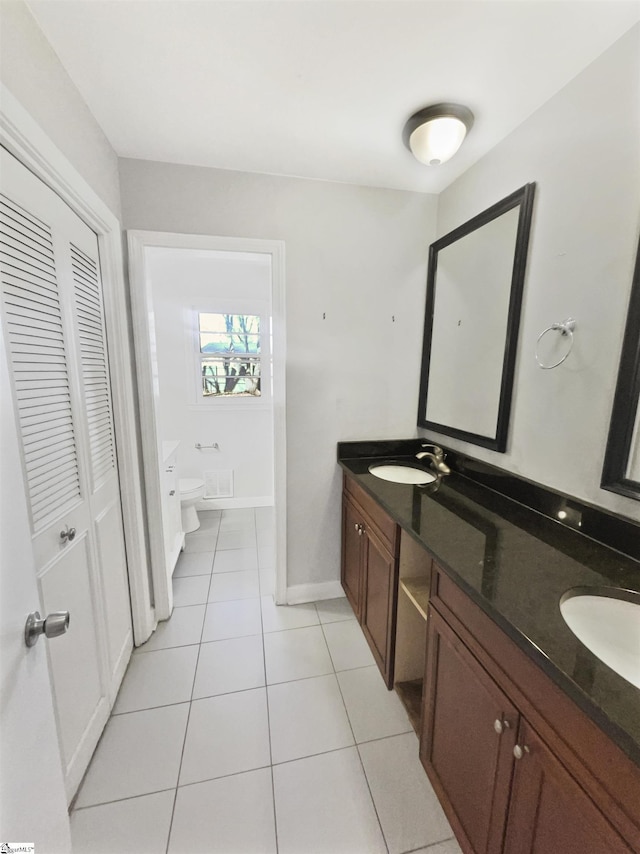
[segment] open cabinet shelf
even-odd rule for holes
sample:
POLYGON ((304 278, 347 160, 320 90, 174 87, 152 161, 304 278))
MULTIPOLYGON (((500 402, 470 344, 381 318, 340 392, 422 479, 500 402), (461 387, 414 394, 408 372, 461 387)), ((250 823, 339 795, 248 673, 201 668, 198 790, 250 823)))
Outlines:
POLYGON ((427 609, 429 597, 430 578, 426 577, 412 577, 410 578, 400 578, 400 585, 420 614, 426 620, 427 618, 427 609))

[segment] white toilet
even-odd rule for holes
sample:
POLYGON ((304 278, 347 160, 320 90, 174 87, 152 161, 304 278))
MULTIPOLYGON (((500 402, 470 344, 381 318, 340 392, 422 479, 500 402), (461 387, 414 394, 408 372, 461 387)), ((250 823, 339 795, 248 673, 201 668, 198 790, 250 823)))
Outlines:
POLYGON ((186 534, 197 530, 200 526, 200 521, 195 506, 198 501, 203 498, 205 485, 203 480, 195 478, 180 478, 179 483, 182 523, 182 529, 186 534))

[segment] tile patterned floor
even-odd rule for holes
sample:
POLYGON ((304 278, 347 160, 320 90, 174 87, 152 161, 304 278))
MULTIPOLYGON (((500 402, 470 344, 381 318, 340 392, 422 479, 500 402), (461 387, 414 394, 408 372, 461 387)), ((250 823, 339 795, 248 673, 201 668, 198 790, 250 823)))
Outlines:
POLYGON ((174 575, 175 612, 133 656, 114 709, 78 795, 71 817, 74 854, 367 854, 460 854, 460 850, 419 762, 417 740, 397 695, 387 692, 346 598, 282 608, 273 604, 272 511, 268 508, 201 513, 202 527, 189 536, 174 575))

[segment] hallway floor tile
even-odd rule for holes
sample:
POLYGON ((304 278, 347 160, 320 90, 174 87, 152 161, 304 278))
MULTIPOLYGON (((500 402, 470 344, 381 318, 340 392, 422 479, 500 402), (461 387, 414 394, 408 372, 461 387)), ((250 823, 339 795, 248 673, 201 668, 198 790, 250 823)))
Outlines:
POLYGON ((179 559, 173 579, 175 605, 173 615, 133 655, 116 704, 78 794, 71 816, 73 854, 275 854, 462 854, 418 759, 417 740, 396 693, 388 692, 346 598, 281 608, 271 600, 275 572, 269 554, 273 528, 272 507, 201 513, 201 529, 187 536, 187 547, 179 559))

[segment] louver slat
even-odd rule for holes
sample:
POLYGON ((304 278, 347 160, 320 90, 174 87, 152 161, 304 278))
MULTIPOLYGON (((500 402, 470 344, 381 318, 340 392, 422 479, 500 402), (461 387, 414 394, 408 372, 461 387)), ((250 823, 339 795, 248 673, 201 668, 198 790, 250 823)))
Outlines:
POLYGON ((85 391, 86 408, 93 489, 115 466, 113 428, 106 348, 102 309, 102 297, 97 265, 82 251, 71 243, 71 251, 79 345, 85 391))
POLYGON ((18 412, 33 530, 37 532, 45 527, 49 518, 60 513, 81 496, 64 336, 51 233, 46 225, 0 193, 0 273, 9 349, 14 372, 18 412))

